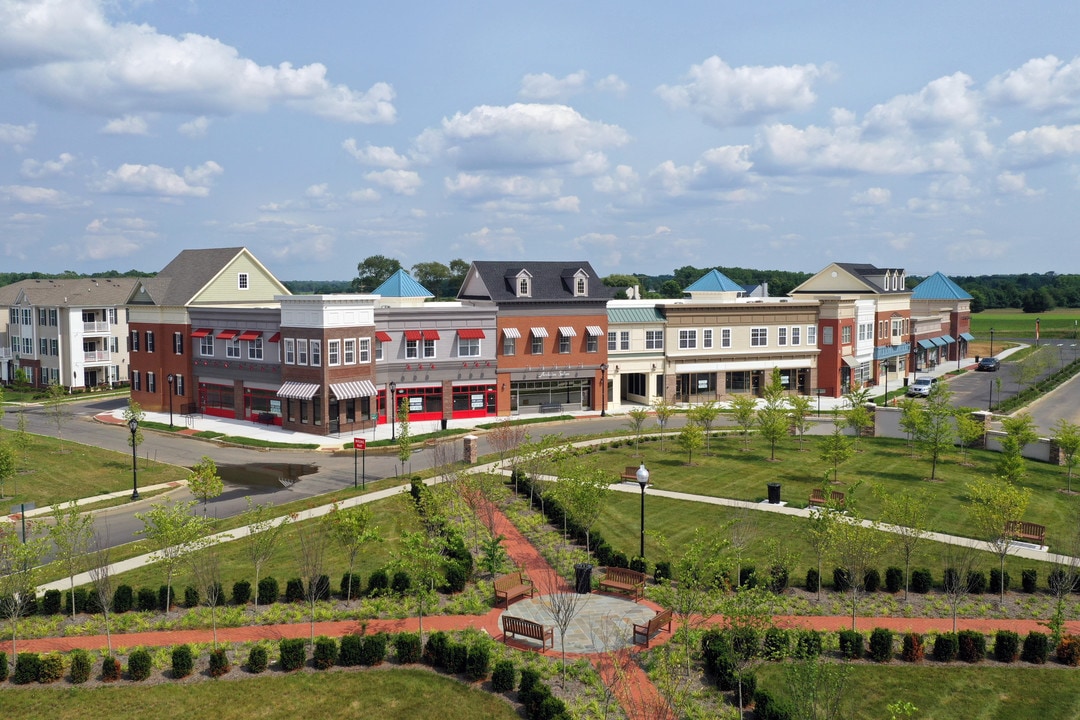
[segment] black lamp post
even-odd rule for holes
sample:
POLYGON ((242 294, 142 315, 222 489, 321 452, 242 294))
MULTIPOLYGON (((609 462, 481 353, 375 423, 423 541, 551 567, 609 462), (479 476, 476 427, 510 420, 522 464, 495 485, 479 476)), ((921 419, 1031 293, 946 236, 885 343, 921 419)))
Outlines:
POLYGON ((136 439, 139 423, 137 418, 132 417, 128 422, 128 426, 130 430, 132 438, 133 478, 133 488, 132 501, 138 501, 140 497, 137 487, 137 470, 136 439))
POLYGON ((608 363, 604 363, 599 366, 602 372, 602 404, 601 415, 602 417, 606 416, 606 407, 608 391, 606 378, 607 376, 608 363))
POLYGON ((889 398, 888 395, 888 378, 889 366, 888 361, 882 361, 881 366, 884 378, 885 393, 884 394, 883 406, 887 406, 889 398))
POLYGON ((167 377, 169 400, 169 424, 170 430, 173 429, 173 387, 175 380, 174 375, 170 373, 167 377))
POLYGON ((396 383, 392 381, 389 385, 390 395, 390 417, 392 436, 392 441, 396 440, 396 426, 395 422, 396 400, 396 383))
POLYGON ((990 356, 994 358, 993 344, 994 346, 994 335, 995 331, 993 327, 989 328, 990 338, 990 356))
POLYGON ((642 460, 639 468, 635 474, 641 490, 641 510, 640 521, 641 525, 640 546, 640 551, 639 555, 643 560, 645 556, 645 491, 649 481, 650 475, 642 460))

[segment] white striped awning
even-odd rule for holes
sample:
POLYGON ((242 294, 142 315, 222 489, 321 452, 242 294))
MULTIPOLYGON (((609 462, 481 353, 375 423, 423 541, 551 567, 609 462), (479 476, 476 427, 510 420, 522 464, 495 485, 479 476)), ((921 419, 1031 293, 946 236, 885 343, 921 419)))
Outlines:
POLYGON ((594 337, 601 337, 605 334, 603 330, 600 326, 587 326, 586 329, 589 336, 594 337))
POLYGON ((335 397, 340 400, 367 397, 372 397, 378 394, 376 387, 371 381, 364 380, 362 381, 352 381, 341 383, 334 383, 330 384, 330 388, 335 397))
POLYGON ((277 393, 278 397, 293 399, 309 400, 317 394, 321 386, 316 383, 307 383, 290 381, 282 384, 277 393))
POLYGON ((504 328, 502 332, 503 332, 504 337, 508 338, 519 339, 521 336, 519 330, 515 328, 504 328))
POLYGON ((560 334, 565 337, 576 337, 577 334, 575 329, 572 327, 560 327, 559 330, 560 334))
POLYGON ((542 327, 531 327, 531 333, 534 337, 547 338, 548 336, 548 332, 546 328, 542 327))

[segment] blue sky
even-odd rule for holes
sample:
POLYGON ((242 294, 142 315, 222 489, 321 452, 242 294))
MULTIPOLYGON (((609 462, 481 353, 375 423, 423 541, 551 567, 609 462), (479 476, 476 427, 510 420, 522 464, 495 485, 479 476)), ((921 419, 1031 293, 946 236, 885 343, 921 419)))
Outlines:
POLYGON ((879 3, 735 2, 368 2, 0 0, 0 270, 158 270, 182 248, 246 245, 281 279, 349 279, 359 261, 372 254, 392 255, 405 265, 453 259, 588 259, 601 272, 665 273, 684 265, 728 265, 814 271, 835 260, 905 268, 911 273, 1078 272, 1074 235, 1080 216, 1080 6, 1065 3, 937 2, 879 3))

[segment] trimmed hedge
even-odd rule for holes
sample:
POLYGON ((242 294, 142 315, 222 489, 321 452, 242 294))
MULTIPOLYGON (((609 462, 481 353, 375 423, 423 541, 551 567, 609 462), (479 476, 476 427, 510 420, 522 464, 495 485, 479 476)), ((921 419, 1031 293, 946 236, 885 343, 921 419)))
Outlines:
POLYGON ((800 659, 812 659, 821 656, 823 649, 823 637, 821 631, 811 630, 803 630, 799 632, 796 642, 795 656, 800 659))
POLYGON ((234 583, 232 587, 231 596, 233 605, 244 606, 251 600, 252 587, 250 581, 242 580, 234 583))
POLYGON ((986 653, 986 637, 980 632, 972 630, 965 630, 958 633, 958 655, 961 660, 971 663, 976 663, 985 659, 986 653))
POLYGON ((1032 631, 1025 638, 1021 655, 1021 659, 1026 662, 1034 664, 1045 664, 1049 654, 1049 636, 1043 633, 1032 631))
POLYGON ((102 661, 102 680, 105 682, 113 682, 119 680, 121 676, 121 664, 114 656, 105 656, 102 661))
POLYGON ((994 655, 996 660, 1000 662, 1009 663, 1015 662, 1019 658, 1020 642, 1019 635, 1015 632, 1007 630, 1000 630, 996 633, 994 645, 994 655))
POLYGON ((269 657, 268 649, 263 644, 257 644, 250 649, 247 662, 248 670, 253 673, 262 673, 268 668, 269 657))
POLYGON ((295 639, 282 639, 279 643, 280 664, 282 670, 287 672, 301 669, 304 665, 306 661, 306 651, 304 639, 297 638, 295 639))
MULTIPOLYGON (((1001 571, 997 569, 992 569, 990 572, 990 583, 989 588, 991 593, 1001 593, 1002 591, 1001 585, 1002 577, 1001 571)), ((1004 591, 1008 592, 1011 585, 1011 578, 1007 571, 1004 574, 1004 591)))
POLYGON ((448 665, 449 636, 444 631, 437 631, 430 634, 426 643, 423 655, 423 662, 434 667, 446 669, 448 665))
POLYGON ((885 578, 885 587, 887 592, 892 593, 896 593, 903 588, 904 575, 903 570, 897 567, 890 567, 886 569, 885 578))
POLYGON ((465 673, 467 678, 472 681, 477 681, 485 679, 489 673, 491 649, 487 643, 481 642, 477 642, 468 649, 465 673))
POLYGON ((380 664, 385 660, 387 644, 387 636, 384 632, 362 637, 359 659, 361 665, 368 666, 374 666, 380 664))
POLYGON ((129 654, 128 659, 128 671, 133 681, 141 681, 147 679, 152 671, 152 659, 149 651, 143 648, 138 648, 129 654))
POLYGON ((16 657, 14 672, 12 673, 11 680, 13 684, 27 684, 37 682, 41 665, 41 661, 40 656, 36 653, 18 653, 16 657))
POLYGON ((879 571, 875 568, 869 568, 864 575, 864 588, 865 592, 870 593, 877 592, 881 585, 881 579, 879 571))
POLYGON ((118 613, 125 613, 131 611, 134 606, 135 595, 132 587, 123 583, 117 587, 113 597, 113 612, 118 613))
POLYGON ((258 594, 257 599, 259 603, 268 604, 277 602, 280 596, 280 590, 278 581, 272 575, 261 579, 258 584, 258 594))
POLYGON ((805 583, 805 589, 809 592, 816 592, 819 590, 820 582, 820 576, 817 570, 812 568, 807 571, 805 583))
POLYGON ((157 593, 151 588, 139 588, 137 596, 137 610, 145 612, 154 612, 158 610, 158 604, 157 593))
POLYGON ((305 594, 303 582, 300 578, 292 578, 287 581, 285 593, 285 602, 292 603, 303 602, 305 599, 305 594))
POLYGON ((422 651, 421 639, 418 633, 403 632, 397 634, 393 640, 393 644, 398 663, 403 664, 412 664, 420 662, 422 651))
POLYGON ((363 636, 354 634, 342 636, 340 643, 340 648, 337 661, 339 665, 348 667, 360 665, 362 653, 363 640, 363 636))
POLYGON ((1022 570, 1022 588, 1025 593, 1035 593, 1037 589, 1037 569, 1031 568, 1022 570))
POLYGON ((332 638, 324 636, 319 636, 315 641, 313 656, 313 666, 317 669, 322 670, 326 670, 332 667, 338 660, 338 644, 336 640, 332 638))
POLYGON ((186 644, 182 644, 174 647, 171 654, 172 668, 172 674, 174 678, 183 678, 189 676, 192 672, 194 668, 194 654, 190 646, 186 644))
POLYGON ((209 667, 208 671, 211 677, 220 677, 229 672, 231 667, 227 652, 224 648, 219 648, 212 651, 209 657, 209 667))
POLYGON ((42 615, 55 615, 61 613, 62 596, 60 591, 55 589, 51 589, 44 592, 41 608, 42 615))
POLYGON ((362 577, 354 573, 347 572, 343 574, 340 585, 340 593, 342 598, 346 598, 355 599, 361 596, 362 588, 362 577))
POLYGON ((911 591, 920 594, 926 594, 933 588, 932 575, 928 569, 923 568, 912 571, 910 581, 910 587, 911 591))
POLYGON ((902 643, 902 651, 901 656, 904 661, 909 662, 922 662, 925 656, 925 646, 921 634, 910 632, 904 635, 902 643))
POLYGON ((516 683, 517 675, 516 669, 512 661, 508 660, 501 660, 495 664, 492 674, 492 691, 498 693, 503 693, 513 690, 516 683))
POLYGON ((864 652, 864 637, 860 632, 851 630, 844 630, 839 632, 839 650, 841 655, 848 659, 862 659, 864 652))
POLYGON ((959 651, 957 634, 950 632, 948 633, 943 633, 936 638, 933 650, 933 659, 943 662, 953 662, 958 656, 959 651))
POLYGON ((389 589, 389 577, 386 569, 377 569, 370 574, 368 582, 367 595, 372 596, 383 594, 389 589))
POLYGON ((1073 635, 1066 635, 1060 642, 1056 650, 1056 654, 1058 662, 1071 666, 1080 666, 1080 637, 1073 635))
POLYGON ((871 634, 869 644, 869 655, 872 660, 882 663, 890 662, 893 657, 893 635, 892 631, 885 628, 875 628, 871 634))
POLYGON ((790 720, 793 716, 793 711, 789 702, 779 700, 766 690, 762 689, 757 689, 753 697, 755 707, 754 716, 759 720, 790 720))
POLYGON ((38 683, 49 684, 62 679, 64 663, 63 658, 58 652, 51 652, 42 656, 38 679, 38 683))
MULTIPOLYGON (((92 670, 92 658, 87 651, 80 649, 75 649, 71 655, 71 682, 74 684, 82 684, 89 680, 92 670)), ((4 658, 0 658, 0 662, 4 662, 4 658)))

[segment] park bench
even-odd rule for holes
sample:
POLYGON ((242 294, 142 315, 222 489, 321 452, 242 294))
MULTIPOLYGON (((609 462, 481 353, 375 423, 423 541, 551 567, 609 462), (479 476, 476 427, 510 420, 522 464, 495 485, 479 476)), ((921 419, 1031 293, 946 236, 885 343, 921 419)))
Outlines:
POLYGON ((501 599, 507 607, 514 600, 527 594, 530 598, 534 596, 534 588, 531 582, 525 574, 519 571, 501 576, 495 580, 494 587, 497 606, 501 599))
POLYGON ((563 409, 562 403, 544 403, 540 405, 539 413, 561 413, 563 409))
POLYGON ((1007 525, 1007 532, 1017 539, 1031 542, 1041 546, 1045 544, 1045 526, 1029 522, 1019 521, 1010 521, 1007 525))
POLYGON ((624 471, 620 477, 622 480, 626 480, 637 481, 637 474, 639 467, 637 466, 626 466, 624 471))
POLYGON ((542 651, 547 649, 549 641, 553 650, 553 629, 529 620, 504 614, 502 617, 503 641, 506 645, 508 635, 519 636, 537 640, 542 643, 542 651))
MULTIPOLYGON (((809 500, 810 507, 819 507, 825 505, 825 498, 823 489, 816 488, 812 490, 809 500)), ((831 491, 831 500, 834 505, 842 508, 845 504, 845 495, 843 492, 831 491)))
POLYGON ((646 624, 633 624, 633 641, 635 644, 642 645, 649 647, 650 640, 653 635, 659 632, 661 627, 670 633, 672 618, 672 612, 669 608, 658 612, 646 624), (641 642, 638 638, 642 638, 641 642))
POLYGON ((610 590, 630 594, 636 600, 642 597, 646 577, 644 573, 624 568, 607 567, 604 578, 599 583, 599 590, 610 590))

